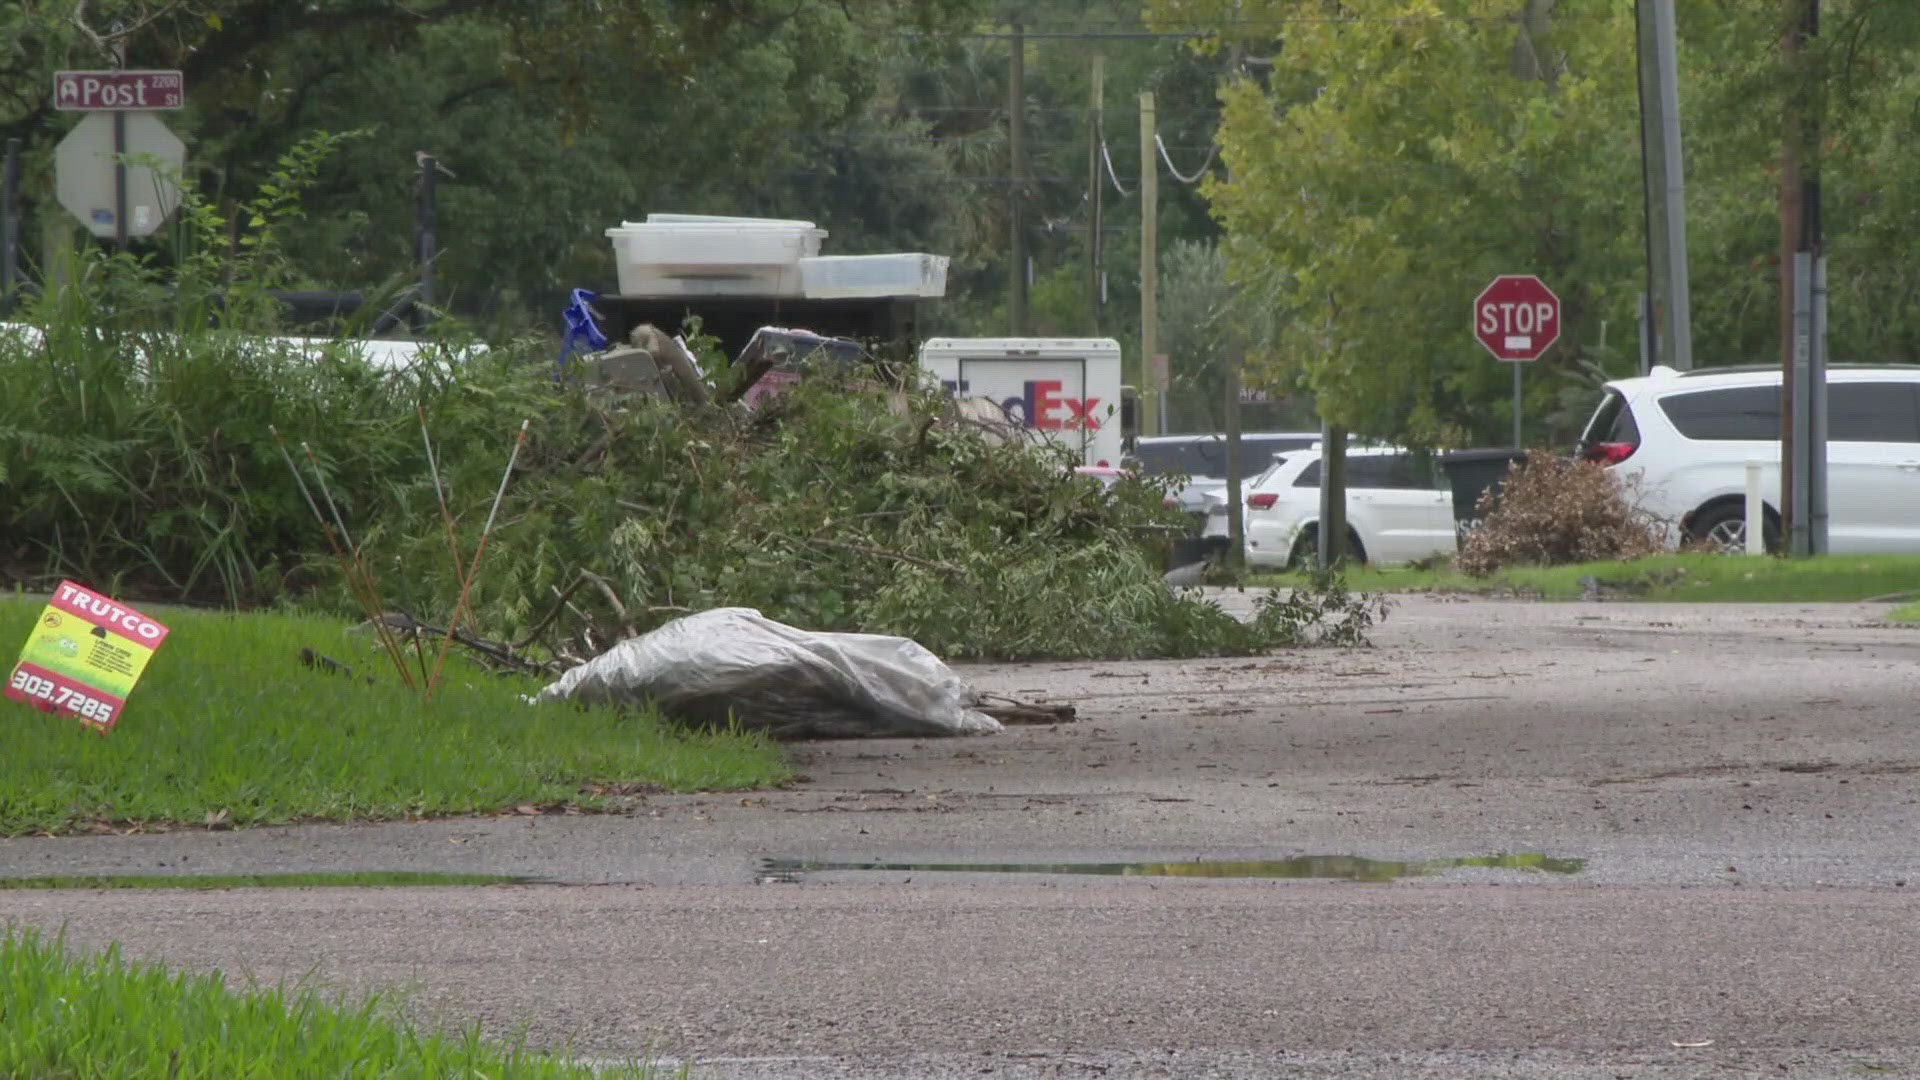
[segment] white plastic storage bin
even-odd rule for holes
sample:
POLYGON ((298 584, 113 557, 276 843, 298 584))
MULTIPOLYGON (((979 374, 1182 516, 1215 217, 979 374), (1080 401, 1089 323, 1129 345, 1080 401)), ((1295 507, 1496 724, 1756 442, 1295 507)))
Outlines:
POLYGON ((799 268, 805 297, 823 299, 905 296, 920 297, 944 297, 949 257, 921 253, 889 253, 851 256, 817 256, 800 259, 799 268))
POLYGON ((627 223, 605 230, 614 247, 619 290, 626 295, 759 295, 802 296, 799 260, 816 255, 826 231, 802 221, 757 221, 750 219, 654 220, 627 223))

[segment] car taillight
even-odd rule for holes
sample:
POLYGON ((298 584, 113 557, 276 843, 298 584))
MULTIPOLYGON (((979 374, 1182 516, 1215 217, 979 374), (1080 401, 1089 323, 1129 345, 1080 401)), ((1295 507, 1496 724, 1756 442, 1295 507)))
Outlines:
POLYGON ((1637 444, 1624 442, 1602 442, 1588 445, 1585 455, 1587 460, 1610 465, 1619 463, 1630 457, 1637 448, 1637 444))
POLYGON ((1249 507, 1256 509, 1271 509, 1277 501, 1277 493, 1264 492, 1251 495, 1246 500, 1249 507))

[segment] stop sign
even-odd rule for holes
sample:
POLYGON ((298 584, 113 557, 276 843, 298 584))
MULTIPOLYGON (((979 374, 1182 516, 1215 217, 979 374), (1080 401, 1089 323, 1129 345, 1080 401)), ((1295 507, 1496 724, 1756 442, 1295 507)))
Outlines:
POLYGON ((1474 331, 1477 338, 1498 360, 1521 362, 1536 360, 1559 336, 1560 306, 1558 298, 1538 277, 1531 275, 1502 275, 1494 279, 1476 298, 1473 311, 1474 331))

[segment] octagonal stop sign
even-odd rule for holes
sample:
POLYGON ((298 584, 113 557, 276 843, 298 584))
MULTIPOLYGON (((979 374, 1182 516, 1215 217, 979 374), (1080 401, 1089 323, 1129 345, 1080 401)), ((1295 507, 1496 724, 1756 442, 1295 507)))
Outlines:
POLYGON ((1477 338, 1499 361, 1523 362, 1536 360, 1559 336, 1560 303, 1557 297, 1538 277, 1531 275, 1503 275, 1495 278, 1474 301, 1474 331, 1477 338))
MULTIPOLYGON (((113 113, 89 112, 55 149, 56 194, 61 204, 100 238, 116 236, 113 113)), ((179 207, 180 193, 169 173, 178 174, 185 166, 185 146, 153 112, 131 111, 124 113, 125 153, 132 158, 151 157, 163 167, 157 170, 140 161, 127 164, 124 174, 128 236, 143 237, 152 234, 179 207)))

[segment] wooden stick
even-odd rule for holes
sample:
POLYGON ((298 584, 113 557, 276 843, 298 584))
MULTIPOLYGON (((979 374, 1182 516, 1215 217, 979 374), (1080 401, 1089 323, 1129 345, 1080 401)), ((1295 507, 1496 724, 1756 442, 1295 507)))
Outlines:
MULTIPOLYGON (((341 564, 344 578, 352 595, 361 604, 369 619, 378 624, 384 613, 378 609, 377 600, 364 590, 354 572, 352 563, 336 538, 333 527, 321 512, 275 426, 270 425, 269 429, 283 458, 287 463, 306 502, 319 523, 332 551, 341 564)), ((402 663, 401 668, 402 679, 406 679, 408 675, 402 663)))
MULTIPOLYGON (((309 444, 303 440, 301 445, 316 474, 316 482, 340 532, 351 560, 351 570, 359 574, 361 587, 373 606, 372 615, 377 636, 394 661, 403 682, 411 689, 417 689, 417 685, 405 662, 404 651, 384 618, 386 607, 375 586, 370 572, 366 570, 359 551, 353 544, 325 480, 324 472, 309 444)), ((367 606, 367 599, 362 599, 363 606, 367 606)))
POLYGON ((428 680, 426 693, 429 700, 435 687, 451 642, 453 627, 459 612, 467 607, 469 591, 480 565, 491 532, 520 451, 524 443, 531 419, 522 422, 493 504, 476 548, 476 552, 463 577, 460 592, 432 673, 428 680))
MULTIPOLYGON (((458 547, 455 526, 437 468, 437 462, 429 435, 423 406, 417 406, 429 470, 432 477, 439 506, 442 516, 454 569, 456 582, 465 578, 465 571, 458 547)), ((463 611, 469 621, 478 624, 470 608, 456 609, 456 619, 463 611)))

